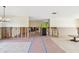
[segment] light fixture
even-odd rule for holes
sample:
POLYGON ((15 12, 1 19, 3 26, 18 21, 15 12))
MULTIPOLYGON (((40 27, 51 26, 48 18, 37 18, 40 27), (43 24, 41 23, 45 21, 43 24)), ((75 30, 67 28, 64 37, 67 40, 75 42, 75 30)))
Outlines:
POLYGON ((3 6, 3 17, 0 17, 0 22, 8 22, 10 19, 5 16, 5 10, 6 6, 3 6))
POLYGON ((58 14, 56 12, 52 12, 52 14, 58 14))

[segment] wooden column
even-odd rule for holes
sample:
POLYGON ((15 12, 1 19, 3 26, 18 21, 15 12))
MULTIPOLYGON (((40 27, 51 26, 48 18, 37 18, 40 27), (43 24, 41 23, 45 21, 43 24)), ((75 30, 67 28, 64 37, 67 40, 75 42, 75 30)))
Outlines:
POLYGON ((3 39, 1 37, 2 33, 1 32, 1 26, 0 29, 0 39, 3 39))
POLYGON ((50 26, 49 31, 49 35, 52 36, 52 28, 50 26))
POLYGON ((27 27, 27 38, 29 38, 29 27, 27 27))
POLYGON ((10 36, 12 39, 12 27, 10 27, 10 36))
POLYGON ((20 36, 22 39, 22 27, 20 27, 20 36))
POLYGON ((18 38, 18 27, 16 27, 16 38, 18 38))
POLYGON ((25 26, 25 38, 27 38, 27 28, 25 26))
POLYGON ((26 27, 24 27, 23 30, 24 37, 26 37, 26 27))
POLYGON ((10 36, 10 27, 6 27, 7 31, 6 29, 8 36, 8 38, 12 38, 10 36))

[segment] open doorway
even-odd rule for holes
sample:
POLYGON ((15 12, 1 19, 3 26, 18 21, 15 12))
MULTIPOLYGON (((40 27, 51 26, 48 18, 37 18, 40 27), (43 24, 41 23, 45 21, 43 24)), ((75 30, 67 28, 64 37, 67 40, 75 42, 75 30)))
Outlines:
POLYGON ((48 36, 49 34, 49 19, 40 20, 36 19, 38 20, 31 19, 29 22, 29 35, 32 36, 48 36))
POLYGON ((48 22, 42 22, 40 30, 41 29, 40 33, 41 31, 41 36, 47 36, 48 34, 48 22))

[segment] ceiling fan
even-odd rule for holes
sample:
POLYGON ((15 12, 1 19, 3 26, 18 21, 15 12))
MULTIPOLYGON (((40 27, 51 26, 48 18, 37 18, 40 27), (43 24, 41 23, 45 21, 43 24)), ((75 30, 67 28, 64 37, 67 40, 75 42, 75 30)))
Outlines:
POLYGON ((3 15, 4 16, 0 17, 0 22, 9 22, 10 19, 6 17, 5 12, 6 6, 3 6, 3 15))

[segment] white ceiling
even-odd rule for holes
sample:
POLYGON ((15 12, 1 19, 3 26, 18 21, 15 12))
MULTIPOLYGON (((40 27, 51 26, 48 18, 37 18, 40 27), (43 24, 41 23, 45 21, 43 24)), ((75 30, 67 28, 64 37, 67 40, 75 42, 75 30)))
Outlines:
MULTIPOLYGON (((79 14, 79 7, 78 6, 74 6, 73 8, 73 6, 71 7, 67 6, 69 7, 65 6, 7 6, 6 11, 6 15, 9 16, 28 16, 38 19, 48 19, 49 18, 51 13, 53 12, 57 12, 56 16, 57 14, 57 17, 61 16, 62 18, 62 16, 69 17, 73 15, 75 15, 79 14)), ((3 15, 3 8, 1 5, 0 10, 0 15, 3 15)))

